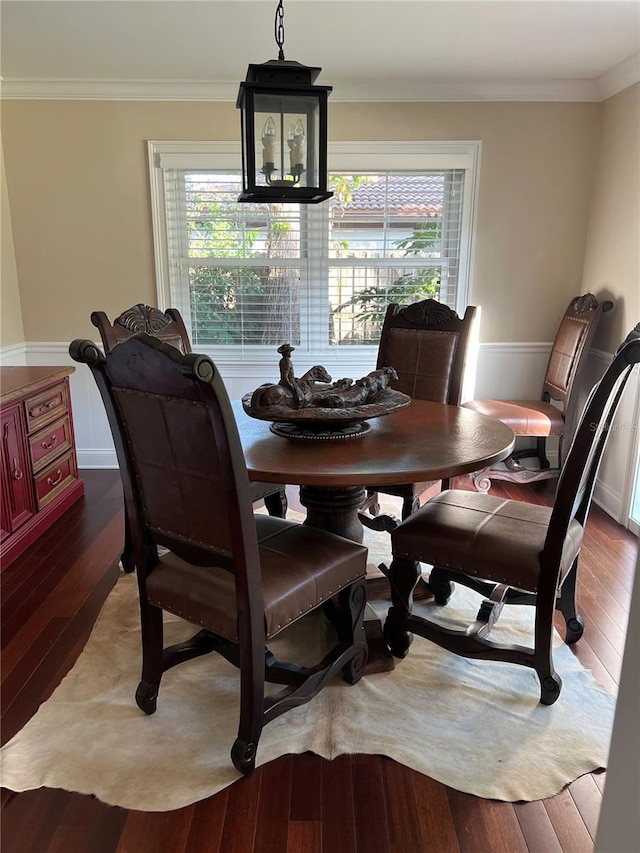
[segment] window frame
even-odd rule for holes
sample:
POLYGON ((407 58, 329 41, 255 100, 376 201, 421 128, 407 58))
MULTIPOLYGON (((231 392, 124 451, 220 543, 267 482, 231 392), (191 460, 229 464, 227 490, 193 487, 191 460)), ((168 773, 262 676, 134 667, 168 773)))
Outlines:
MULTIPOLYGON (((455 310, 462 316, 470 300, 479 178, 482 143, 478 140, 430 141, 328 142, 328 172, 363 173, 381 171, 424 171, 444 169, 461 169, 465 170, 458 278, 455 310)), ((239 170, 241 165, 238 141, 205 141, 149 140, 147 144, 150 182, 150 191, 157 305, 163 310, 171 306, 170 285, 170 267, 163 173, 165 169, 239 170)), ((273 354, 268 347, 210 345, 198 348, 214 357, 218 364, 241 365, 249 369, 273 363, 273 354)), ((339 347, 319 346, 319 339, 311 337, 309 350, 326 365, 349 365, 374 360, 378 345, 366 345, 339 347)))

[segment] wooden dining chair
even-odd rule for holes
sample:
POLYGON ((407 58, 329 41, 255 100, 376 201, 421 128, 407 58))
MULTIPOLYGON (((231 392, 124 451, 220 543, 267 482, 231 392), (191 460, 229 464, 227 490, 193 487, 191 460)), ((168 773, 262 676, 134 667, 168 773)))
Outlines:
POLYGON ((566 643, 575 643, 583 635, 584 621, 577 611, 578 559, 599 464, 610 433, 615 412, 634 364, 640 363, 640 323, 619 348, 613 360, 587 402, 559 480, 553 507, 547 507, 471 491, 447 490, 431 499, 391 534, 393 559, 390 569, 392 604, 383 630, 391 652, 400 657, 407 655, 413 632, 454 653, 474 659, 504 661, 533 668, 539 677, 542 704, 554 704, 561 692, 561 679, 554 669, 552 652, 554 611, 560 610, 566 622, 566 643), (472 626, 450 629, 412 613, 412 591, 420 575, 420 562, 434 565, 428 582, 434 593, 436 606, 448 603, 454 581, 473 589, 485 596, 472 626), (535 606, 534 648, 500 643, 490 633, 504 605, 525 604, 535 606))
POLYGON ((503 463, 504 468, 485 469, 472 476, 477 490, 488 492, 492 478, 524 483, 558 476, 564 462, 577 414, 579 379, 585 363, 588 351, 602 315, 613 309, 613 301, 599 301, 591 293, 572 298, 565 312, 557 331, 547 367, 540 398, 536 400, 516 399, 500 400, 482 399, 465 402, 465 406, 503 422, 511 428, 516 436, 536 439, 536 449, 522 449, 515 452, 503 463), (551 436, 558 436, 558 468, 551 469, 547 454, 547 439, 551 436), (539 467, 532 469, 521 466, 521 460, 536 456, 539 467))
MULTIPOLYGON (((476 314, 475 306, 468 306, 462 319, 448 306, 431 299, 404 306, 395 303, 388 306, 383 325, 377 359, 377 369, 387 366, 394 368, 398 376, 390 385, 414 399, 460 405, 464 372, 472 324, 476 314)), ((433 483, 422 482, 391 486, 369 487, 363 508, 375 517, 380 512, 379 493, 402 497, 402 519, 406 518, 420 505, 420 497, 433 483)), ((360 517, 365 526, 377 528, 362 512, 360 517)))
MULTIPOLYGON (((360 679, 368 655, 364 629, 366 548, 342 537, 291 521, 253 513, 251 492, 242 448, 230 402, 216 366, 206 355, 184 354, 144 332, 126 340, 104 355, 91 340, 75 340, 70 347, 71 358, 90 367, 102 396, 115 443, 124 487, 139 589, 143 663, 135 701, 146 714, 154 713, 163 672, 179 663, 215 650, 240 670, 240 714, 238 734, 230 754, 235 767, 244 774, 253 770, 262 726, 289 709, 309 701, 339 670, 352 685, 360 679), (324 606, 337 631, 336 644, 320 663, 310 667, 277 661, 265 644, 307 613, 324 606), (196 625, 198 632, 187 642, 163 648, 163 610, 196 625), (265 681, 283 685, 283 689, 265 696, 265 681)), ((211 721, 215 726, 215 708, 211 708, 211 721)))
MULTIPOLYGON (((174 347, 184 354, 192 353, 191 342, 182 317, 178 309, 169 308, 164 312, 157 308, 139 302, 122 313, 111 323, 106 313, 101 311, 91 312, 91 323, 98 328, 105 353, 111 352, 114 347, 138 333, 145 332, 174 347)), ((284 519, 287 511, 287 501, 285 488, 271 483, 259 482, 252 482, 250 486, 254 503, 262 499, 269 514, 284 519)), ((130 533, 125 519, 125 540, 121 563, 125 572, 130 572, 136 569, 131 557, 130 533)))

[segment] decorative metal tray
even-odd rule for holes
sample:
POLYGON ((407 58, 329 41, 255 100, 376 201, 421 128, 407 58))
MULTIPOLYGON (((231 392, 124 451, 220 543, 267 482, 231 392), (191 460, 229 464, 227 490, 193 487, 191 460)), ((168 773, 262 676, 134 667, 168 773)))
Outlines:
POLYGON ((271 430, 278 435, 295 439, 334 440, 360 437, 372 429, 367 420, 391 413, 409 404, 411 397, 389 387, 390 382, 397 379, 396 371, 390 366, 378 369, 355 381, 345 378, 334 382, 323 366, 316 365, 299 378, 295 377, 290 356, 294 349, 290 344, 284 344, 277 349, 280 355, 280 382, 264 384, 242 398, 243 409, 252 417, 271 422, 271 430))
POLYGON ((341 409, 320 407, 309 407, 296 410, 280 405, 274 405, 258 410, 251 407, 252 394, 245 395, 242 399, 243 408, 247 414, 255 418, 272 422, 270 428, 274 433, 288 438, 301 439, 330 440, 356 438, 366 434, 372 427, 366 422, 371 419, 389 414, 408 405, 411 401, 410 397, 398 391, 387 389, 376 402, 341 409))

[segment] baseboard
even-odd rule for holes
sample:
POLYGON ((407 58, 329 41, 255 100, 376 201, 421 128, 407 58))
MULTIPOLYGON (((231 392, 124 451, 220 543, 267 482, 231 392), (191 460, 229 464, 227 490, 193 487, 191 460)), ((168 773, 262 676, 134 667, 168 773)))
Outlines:
POLYGON ((593 496, 593 502, 595 503, 610 516, 615 520, 624 524, 624 507, 622 495, 598 477, 595 486, 593 496))
POLYGON ((119 467, 115 450, 105 449, 100 450, 92 449, 77 449, 78 469, 116 469, 119 467))

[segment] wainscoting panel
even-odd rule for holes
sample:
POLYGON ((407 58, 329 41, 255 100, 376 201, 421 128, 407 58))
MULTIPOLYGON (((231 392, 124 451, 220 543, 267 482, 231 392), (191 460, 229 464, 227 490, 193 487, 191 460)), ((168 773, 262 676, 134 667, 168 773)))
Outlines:
MULTIPOLYGON (((468 390, 467 397, 484 398, 538 398, 550 350, 551 343, 484 343, 479 346, 474 380, 475 392, 468 390)), ((615 519, 625 525, 632 492, 634 465, 638 452, 638 413, 640 409, 640 383, 637 370, 626 391, 602 465, 594 496, 595 501, 615 519)), ((72 403, 79 468, 117 468, 117 461, 108 423, 97 388, 88 368, 75 364, 76 370, 70 377, 72 403)), ((68 354, 68 343, 38 342, 4 348, 0 352, 2 365, 74 365, 68 354)), ((277 381, 277 362, 275 358, 272 370, 257 362, 246 364, 217 362, 231 399, 237 399, 263 383, 277 381)), ((373 368, 375 358, 370 352, 360 359, 356 353, 349 353, 342 364, 323 362, 332 375, 360 377, 373 368)), ((584 401, 593 384, 600 378, 611 358, 610 354, 593 349, 589 355, 580 394, 584 401)), ((296 364, 296 373, 301 374, 313 364, 301 358, 296 364)))
POLYGON ((475 381, 475 391, 473 395, 474 399, 539 399, 552 343, 480 343, 475 381))

